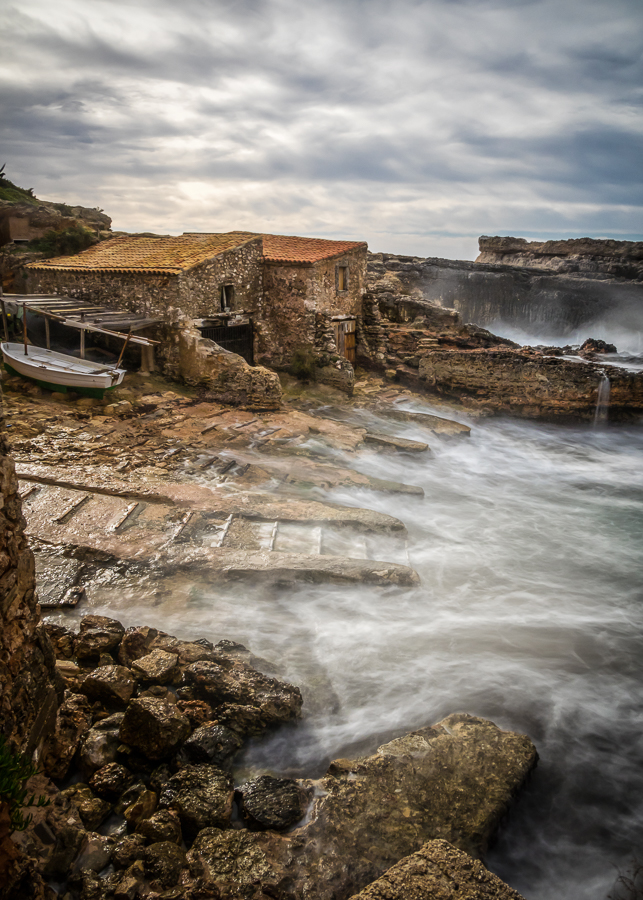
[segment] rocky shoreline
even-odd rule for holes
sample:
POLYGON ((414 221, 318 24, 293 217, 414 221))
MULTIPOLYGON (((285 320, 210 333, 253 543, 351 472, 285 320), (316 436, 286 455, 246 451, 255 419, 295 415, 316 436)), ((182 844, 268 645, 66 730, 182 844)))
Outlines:
POLYGON ((427 887, 447 871, 458 870, 463 889, 443 896, 468 898, 466 885, 488 881, 498 897, 519 897, 472 859, 484 855, 512 801, 536 764, 537 752, 527 736, 501 731, 491 722, 461 713, 388 742, 371 756, 333 761, 322 779, 291 779, 263 771, 241 784, 235 783, 234 762, 248 740, 301 718, 302 698, 298 688, 264 671, 270 666, 235 642, 184 641, 145 625, 126 629, 115 619, 92 615, 82 617, 78 633, 53 622, 44 626, 56 657, 54 682, 60 699, 55 728, 41 750, 42 771, 30 788, 49 797, 51 805, 36 811, 30 830, 18 836, 18 848, 33 861, 21 870, 17 862, 7 897, 63 897, 67 900, 179 900, 225 900, 232 897, 343 900, 372 885, 364 897, 404 897, 409 867, 417 883, 419 863, 404 858, 420 853, 427 887), (385 893, 377 881, 393 866, 385 893))

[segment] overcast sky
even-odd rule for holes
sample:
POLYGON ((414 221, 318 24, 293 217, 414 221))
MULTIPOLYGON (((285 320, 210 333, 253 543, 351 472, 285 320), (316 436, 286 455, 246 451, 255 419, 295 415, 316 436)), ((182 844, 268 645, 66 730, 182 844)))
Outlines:
POLYGON ((512 234, 534 239, 591 235, 643 240, 643 0, 313 0, 45 0, 4 0, 0 17, 0 160, 9 178, 44 198, 101 207, 113 218, 113 229, 160 232, 250 230, 367 240, 372 250, 474 259, 479 234, 512 234))

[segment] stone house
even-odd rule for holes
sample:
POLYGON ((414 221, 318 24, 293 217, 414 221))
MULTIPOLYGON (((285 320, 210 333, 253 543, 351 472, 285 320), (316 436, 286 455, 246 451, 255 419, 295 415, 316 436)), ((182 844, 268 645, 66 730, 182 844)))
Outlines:
POLYGON ((187 233, 179 236, 127 235, 104 241, 75 256, 38 261, 27 266, 30 293, 55 293, 128 309, 159 320, 164 343, 158 353, 160 365, 171 373, 173 363, 171 332, 187 320, 207 338, 255 363, 277 368, 287 368, 296 349, 310 347, 321 360, 338 365, 337 357, 354 362, 356 321, 361 312, 361 300, 365 284, 367 243, 259 234, 239 231, 221 234, 187 233))

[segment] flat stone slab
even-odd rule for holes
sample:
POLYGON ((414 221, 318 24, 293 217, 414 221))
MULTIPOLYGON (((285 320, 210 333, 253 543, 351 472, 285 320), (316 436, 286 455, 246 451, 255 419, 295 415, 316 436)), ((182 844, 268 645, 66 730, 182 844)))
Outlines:
POLYGON ((401 860, 377 880, 353 896, 352 900, 483 900, 525 900, 522 896, 486 869, 484 865, 444 840, 434 840, 428 842, 417 852, 401 860))
POLYGON ((428 444, 422 442, 381 434, 368 432, 364 434, 364 442, 367 443, 379 445, 385 448, 406 452, 424 452, 430 449, 428 444))
POLYGON ((470 436, 471 428, 453 420, 426 413, 421 413, 390 407, 383 407, 377 411, 395 420, 418 423, 443 438, 461 438, 470 436))

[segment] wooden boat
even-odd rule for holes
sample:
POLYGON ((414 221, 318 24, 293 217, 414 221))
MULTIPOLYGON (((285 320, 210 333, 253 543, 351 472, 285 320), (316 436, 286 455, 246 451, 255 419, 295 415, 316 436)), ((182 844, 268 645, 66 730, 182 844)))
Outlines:
POLYGON ((70 390, 86 396, 101 398, 106 390, 112 389, 122 382, 126 370, 115 366, 107 366, 84 359, 80 359, 36 346, 3 341, 0 345, 4 362, 5 369, 17 376, 28 379, 49 390, 65 393, 70 390))

